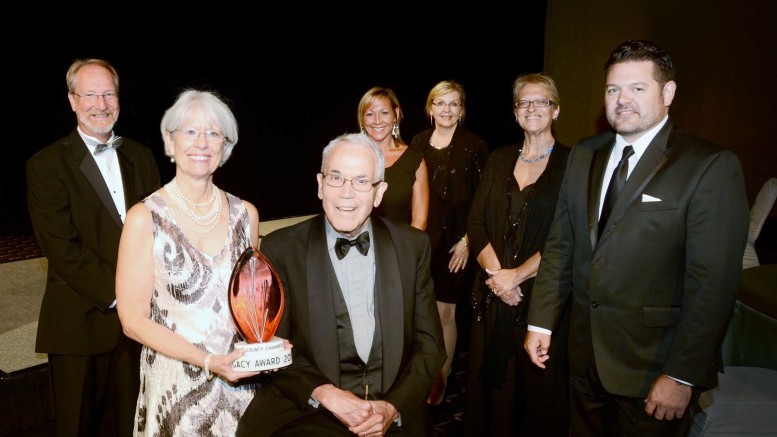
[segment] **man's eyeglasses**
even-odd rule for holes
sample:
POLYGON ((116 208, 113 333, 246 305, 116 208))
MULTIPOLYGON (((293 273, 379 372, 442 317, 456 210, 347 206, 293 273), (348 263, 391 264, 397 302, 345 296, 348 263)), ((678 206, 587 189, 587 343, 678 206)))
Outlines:
POLYGON ((339 188, 343 186, 347 180, 351 183, 353 189, 356 191, 367 192, 382 182, 380 181, 373 183, 370 179, 361 177, 349 179, 339 174, 327 173, 329 174, 322 174, 324 182, 326 185, 339 188))
POLYGON ((224 135, 214 130, 208 130, 203 132, 193 129, 190 128, 186 129, 174 129, 171 133, 176 131, 180 132, 185 140, 189 143, 194 143, 198 139, 200 135, 204 135, 206 142, 211 145, 215 145, 219 144, 223 142, 227 139, 224 135))
POLYGON ((552 100, 548 99, 536 99, 534 100, 520 100, 514 103, 514 107, 522 109, 528 108, 529 106, 533 104, 535 108, 545 108, 555 104, 552 100))
POLYGON ((447 102, 447 103, 441 100, 431 103, 435 106, 443 110, 446 106, 450 107, 451 110, 455 110, 461 107, 461 103, 457 101, 447 102))
POLYGON ((107 92, 103 94, 90 93, 80 94, 74 92, 72 94, 77 96, 90 102, 94 102, 98 100, 101 96, 106 102, 112 101, 118 98, 118 93, 112 92, 107 92))

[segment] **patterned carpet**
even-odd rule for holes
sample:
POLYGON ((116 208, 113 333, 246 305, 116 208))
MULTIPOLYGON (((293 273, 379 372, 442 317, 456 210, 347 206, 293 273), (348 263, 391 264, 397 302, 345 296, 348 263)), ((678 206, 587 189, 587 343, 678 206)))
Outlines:
POLYGON ((8 236, 0 237, 0 263, 18 261, 42 257, 43 253, 38 246, 33 235, 16 235, 14 236, 8 236))
MULTIPOLYGON (((460 437, 463 416, 466 379, 467 352, 458 352, 454 359, 453 366, 445 398, 442 404, 436 407, 429 407, 434 427, 434 437, 460 437)), ((0 263, 19 261, 43 257, 43 253, 36 243, 34 236, 28 235, 0 236, 0 263)), ((16 435, 28 437, 49 435, 53 430, 53 422, 42 423, 28 432, 16 435)), ((459 326, 460 341, 459 349, 467 349, 461 345, 469 342, 466 337, 467 327, 459 326)), ((45 375, 45 369, 30 369, 31 372, 39 373, 45 375)))

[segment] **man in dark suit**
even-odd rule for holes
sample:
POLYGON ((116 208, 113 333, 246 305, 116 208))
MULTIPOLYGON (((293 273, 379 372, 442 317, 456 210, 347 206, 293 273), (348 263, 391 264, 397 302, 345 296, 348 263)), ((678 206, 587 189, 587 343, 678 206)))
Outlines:
POLYGON ((260 388, 242 418, 237 431, 238 436, 360 435, 381 435, 394 432, 417 436, 431 435, 425 401, 432 384, 446 357, 429 268, 430 244, 426 234, 407 225, 394 224, 369 214, 380 202, 387 186, 383 179, 384 167, 383 156, 378 146, 364 134, 346 134, 335 139, 324 149, 321 172, 317 175, 319 196, 325 213, 302 223, 273 232, 261 241, 261 250, 276 268, 284 288, 286 307, 277 335, 292 342, 293 364, 272 374, 260 388))
POLYGON ((647 41, 626 41, 613 51, 606 65, 605 104, 607 119, 616 131, 582 140, 572 148, 558 201, 555 219, 543 253, 530 308, 525 348, 534 363, 544 369, 553 330, 565 305, 571 298, 571 319, 568 354, 570 367, 572 435, 687 435, 700 392, 717 386, 717 373, 722 369, 720 346, 740 284, 741 262, 748 229, 748 208, 741 165, 733 153, 678 130, 667 115, 676 90, 672 60, 657 45, 647 41))
POLYGON ((157 164, 150 150, 136 142, 115 136, 112 129, 119 115, 119 80, 115 69, 103 59, 76 60, 67 71, 68 98, 77 118, 77 129, 34 155, 27 162, 28 207, 36 238, 48 261, 48 278, 39 318, 36 352, 47 353, 58 436, 97 435, 114 436, 131 435, 139 386, 139 345, 122 334, 115 304, 115 272, 121 231, 127 208, 161 186, 157 164))

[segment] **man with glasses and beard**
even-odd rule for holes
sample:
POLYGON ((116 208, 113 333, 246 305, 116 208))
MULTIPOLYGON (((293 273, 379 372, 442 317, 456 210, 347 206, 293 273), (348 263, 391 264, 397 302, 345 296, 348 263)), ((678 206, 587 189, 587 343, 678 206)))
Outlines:
POLYGON ((122 334, 115 302, 115 274, 120 236, 127 210, 135 203, 160 187, 160 175, 152 151, 131 139, 118 137, 112 130, 119 116, 119 76, 112 65, 101 59, 84 59, 73 62, 66 74, 69 101, 77 120, 77 127, 71 133, 33 155, 27 164, 28 209, 37 241, 48 261, 48 277, 39 317, 35 352, 47 353, 57 432, 61 436, 91 435, 132 436, 135 405, 139 388, 139 365, 140 345, 122 334))

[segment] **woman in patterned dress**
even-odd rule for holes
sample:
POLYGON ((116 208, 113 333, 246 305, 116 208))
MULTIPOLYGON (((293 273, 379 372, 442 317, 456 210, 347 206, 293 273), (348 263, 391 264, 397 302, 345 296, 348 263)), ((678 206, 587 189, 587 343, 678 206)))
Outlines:
POLYGON ((176 165, 176 173, 172 181, 130 209, 122 232, 116 278, 117 308, 125 333, 143 345, 141 360, 141 386, 136 409, 135 434, 175 436, 234 435, 238 420, 253 397, 255 384, 239 382, 257 373, 236 373, 230 365, 244 353, 234 348, 236 342, 242 340, 231 319, 227 291, 232 269, 241 253, 249 246, 257 247, 259 231, 259 216, 254 205, 218 189, 213 182, 213 174, 229 157, 238 139, 237 123, 231 109, 214 93, 186 89, 166 112, 160 124, 166 153, 176 165))

